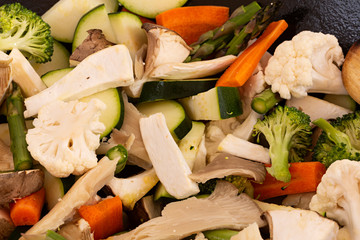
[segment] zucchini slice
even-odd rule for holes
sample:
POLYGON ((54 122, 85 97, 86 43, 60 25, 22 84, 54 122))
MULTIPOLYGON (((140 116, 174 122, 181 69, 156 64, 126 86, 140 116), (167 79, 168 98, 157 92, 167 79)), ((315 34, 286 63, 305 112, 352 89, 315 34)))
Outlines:
POLYGON ((176 101, 172 100, 165 100, 161 101, 151 102, 146 102, 138 104, 137 107, 140 112, 147 116, 160 112, 164 114, 166 121, 167 126, 175 140, 180 140, 191 130, 192 126, 192 121, 190 120, 181 104, 176 101))
MULTIPOLYGON (((102 138, 106 136, 111 132, 114 127, 118 129, 121 127, 124 119, 124 104, 123 100, 122 95, 119 89, 111 88, 106 90, 96 93, 86 97, 79 99, 79 101, 88 102, 92 99, 96 98, 100 100, 106 104, 106 108, 101 114, 99 119, 105 126, 105 130, 100 137, 102 138)), ((48 87, 64 76, 74 68, 66 68, 62 69, 51 71, 41 77, 46 86, 48 87)))
POLYGON ((142 102, 161 100, 166 100, 183 98, 195 95, 199 93, 204 92, 214 87, 216 83, 217 79, 215 78, 210 78, 208 79, 203 79, 181 80, 169 80, 155 81, 145 82, 143 86, 139 101, 142 102))
POLYGON ((79 21, 74 33, 74 37, 72 47, 72 52, 85 40, 88 35, 87 31, 91 29, 101 29, 107 40, 114 43, 116 42, 115 34, 114 33, 104 4, 103 4, 91 10, 82 17, 79 21))
POLYGON ((187 113, 191 119, 196 120, 218 120, 225 119, 238 116, 242 114, 242 106, 238 88, 234 87, 215 87, 205 92, 197 94, 197 95, 185 98, 179 100, 184 107, 187 113))

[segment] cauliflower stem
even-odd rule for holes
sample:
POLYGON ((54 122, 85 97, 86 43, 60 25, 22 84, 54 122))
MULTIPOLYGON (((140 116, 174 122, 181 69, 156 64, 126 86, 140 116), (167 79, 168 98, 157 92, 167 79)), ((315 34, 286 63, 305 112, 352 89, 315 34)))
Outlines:
POLYGON ((263 120, 259 120, 254 126, 254 135, 259 136, 261 132, 265 137, 270 146, 269 149, 269 153, 271 160, 271 166, 266 169, 270 174, 278 180, 285 182, 289 182, 291 179, 291 175, 289 171, 289 162, 297 162, 302 160, 311 144, 311 134, 310 117, 301 111, 295 108, 284 106, 278 106, 269 115, 265 116, 263 120))

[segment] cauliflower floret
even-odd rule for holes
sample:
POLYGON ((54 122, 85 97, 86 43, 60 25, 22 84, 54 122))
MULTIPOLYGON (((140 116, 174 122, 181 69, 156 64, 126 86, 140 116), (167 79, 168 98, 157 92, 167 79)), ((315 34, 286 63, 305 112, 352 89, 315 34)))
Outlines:
POLYGON ((57 177, 66 177, 71 174, 80 175, 97 165, 97 158, 95 151, 100 144, 100 135, 105 129, 104 124, 98 121, 102 110, 106 108, 105 104, 96 98, 87 103, 76 101, 65 102, 57 100, 46 105, 39 110, 38 117, 33 122, 34 128, 29 130, 26 136, 26 140, 28 144, 28 149, 34 159, 38 161, 53 175, 57 177))
POLYGON ((267 67, 265 70, 265 79, 266 83, 272 86, 272 92, 279 92, 280 96, 285 99, 289 99, 293 96, 298 98, 307 96, 307 92, 315 92, 337 94, 347 94, 344 86, 342 82, 341 72, 338 67, 344 62, 344 56, 341 48, 335 36, 328 34, 318 33, 307 31, 303 31, 298 34, 290 41, 285 41, 276 48, 274 55, 270 59, 267 67))
POLYGON ((351 239, 356 240, 360 239, 360 187, 359 183, 360 179, 360 162, 345 159, 343 160, 338 160, 330 165, 317 188, 317 192, 312 199, 310 203, 310 209, 318 212, 321 214, 326 213, 326 216, 330 218, 335 219, 338 223, 347 227, 351 236, 351 239))

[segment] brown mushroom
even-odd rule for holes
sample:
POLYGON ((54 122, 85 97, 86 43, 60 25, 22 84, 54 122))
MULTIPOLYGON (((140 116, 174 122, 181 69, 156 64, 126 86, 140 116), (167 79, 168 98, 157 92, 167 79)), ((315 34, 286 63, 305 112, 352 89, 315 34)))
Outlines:
POLYGON ((359 96, 360 88, 360 40, 357 40, 352 46, 348 52, 345 58, 345 60, 342 69, 342 77, 344 85, 350 96, 358 103, 360 103, 360 94, 359 96))
POLYGON ((9 215, 8 209, 0 208, 0 240, 3 240, 8 239, 15 227, 9 215))
POLYGON ((80 62, 86 58, 88 56, 98 51, 110 46, 115 45, 115 44, 107 40, 102 32, 102 30, 98 29, 91 29, 87 31, 88 35, 86 39, 77 47, 71 55, 69 61, 70 59, 70 64, 71 66, 75 66, 80 62))
POLYGON ((23 197, 29 195, 34 192, 39 190, 43 186, 44 180, 44 174, 42 170, 38 169, 31 169, 33 170, 28 170, 12 172, 0 173, 0 182, 1 186, 0 191, 0 204, 10 202, 14 199, 23 197))

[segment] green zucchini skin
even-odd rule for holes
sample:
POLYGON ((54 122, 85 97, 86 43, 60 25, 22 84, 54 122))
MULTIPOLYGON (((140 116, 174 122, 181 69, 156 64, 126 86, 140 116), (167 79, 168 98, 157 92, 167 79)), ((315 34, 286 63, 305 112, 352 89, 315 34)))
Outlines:
POLYGON ((180 140, 191 130, 192 126, 192 121, 187 115, 184 109, 181 104, 174 100, 161 100, 163 101, 146 102, 140 103, 136 105, 136 106, 140 112, 147 116, 157 113, 163 113, 166 120, 167 126, 173 137, 176 141, 180 140))
POLYGON ((243 110, 242 109, 242 105, 240 99, 240 95, 238 89, 233 87, 217 87, 217 91, 219 100, 219 106, 221 119, 225 119, 238 116, 242 114, 243 110))
POLYGON ((182 104, 190 118, 193 120, 218 120, 225 119, 238 116, 242 114, 242 105, 238 88, 234 87, 215 87, 209 90, 190 97, 179 99, 180 103, 182 104))
POLYGON ((214 87, 216 83, 217 79, 213 77, 212 79, 186 80, 168 80, 154 81, 146 82, 143 86, 143 88, 138 102, 144 102, 162 100, 166 100, 183 98, 195 95, 199 93, 204 92, 214 87))

